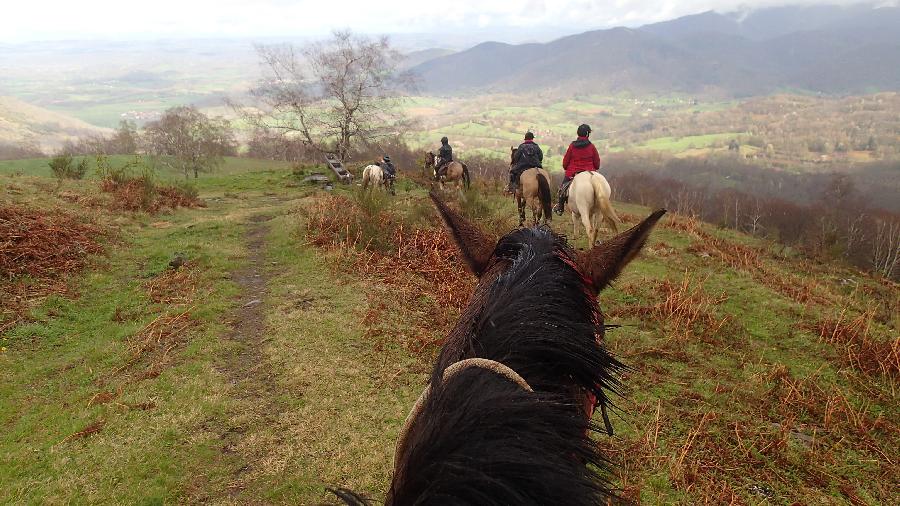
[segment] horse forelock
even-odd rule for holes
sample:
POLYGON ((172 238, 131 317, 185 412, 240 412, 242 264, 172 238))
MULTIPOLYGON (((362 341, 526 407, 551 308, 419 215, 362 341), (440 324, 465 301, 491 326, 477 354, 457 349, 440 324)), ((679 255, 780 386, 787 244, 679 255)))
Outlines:
POLYGON ((604 333, 603 316, 596 302, 595 292, 574 261, 574 252, 567 246, 565 238, 543 227, 516 230, 503 237, 497 244, 490 264, 461 320, 449 337, 433 374, 437 374, 451 363, 470 356, 484 357, 502 362, 521 372, 529 383, 535 382, 541 388, 560 389, 567 380, 567 387, 575 386, 602 398, 602 389, 618 390, 617 372, 623 366, 608 354, 600 342, 604 333))
POLYGON ((617 390, 617 372, 623 366, 608 354, 597 336, 602 335, 602 319, 592 287, 581 272, 564 237, 542 227, 515 230, 499 240, 463 316, 445 343, 432 375, 431 390, 418 421, 412 426, 404 453, 398 456, 398 467, 386 505, 408 504, 425 497, 437 503, 486 504, 552 503, 569 504, 598 504, 610 491, 594 469, 607 467, 588 433, 598 429, 584 412, 585 402, 597 397, 605 401, 603 389, 617 390), (515 371, 535 392, 529 392, 496 374, 473 367, 445 381, 443 372, 452 364, 471 356, 497 361, 515 371))

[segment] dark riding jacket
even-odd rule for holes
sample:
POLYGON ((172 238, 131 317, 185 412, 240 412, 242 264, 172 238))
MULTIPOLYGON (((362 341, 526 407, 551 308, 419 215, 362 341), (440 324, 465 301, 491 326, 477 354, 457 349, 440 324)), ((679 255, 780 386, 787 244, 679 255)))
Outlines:
POLYGON ((543 153, 540 147, 532 140, 525 140, 517 149, 513 158, 513 166, 512 171, 519 173, 530 168, 542 168, 543 153))
POLYGON ((395 168, 392 162, 385 162, 383 161, 378 164, 382 169, 386 176, 390 178, 395 177, 395 168))
POLYGON ((452 149, 448 142, 447 144, 442 144, 439 150, 438 155, 440 158, 443 165, 453 160, 452 149))

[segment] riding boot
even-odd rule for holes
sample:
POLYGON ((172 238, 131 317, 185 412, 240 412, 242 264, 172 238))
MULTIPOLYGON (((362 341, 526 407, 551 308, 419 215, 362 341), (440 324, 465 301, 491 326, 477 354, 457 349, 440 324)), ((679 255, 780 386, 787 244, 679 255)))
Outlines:
POLYGON ((518 186, 515 175, 514 173, 510 173, 509 181, 507 187, 506 192, 510 194, 515 194, 518 188, 518 186))
POLYGON ((558 215, 562 215, 564 213, 565 205, 567 201, 567 198, 561 190, 558 195, 558 200, 556 205, 553 209, 558 215))

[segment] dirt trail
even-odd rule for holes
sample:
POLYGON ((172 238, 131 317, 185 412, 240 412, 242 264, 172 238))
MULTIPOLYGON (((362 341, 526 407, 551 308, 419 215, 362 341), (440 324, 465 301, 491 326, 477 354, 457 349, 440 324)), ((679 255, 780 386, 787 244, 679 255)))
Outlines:
POLYGON ((230 317, 231 331, 226 337, 233 349, 219 368, 231 386, 230 393, 236 401, 237 409, 231 414, 229 426, 221 435, 223 456, 234 463, 227 489, 216 491, 234 500, 248 485, 253 478, 255 465, 259 456, 254 453, 258 445, 253 443, 257 430, 271 425, 277 409, 275 398, 275 378, 263 348, 267 340, 266 333, 265 309, 269 277, 266 268, 266 237, 269 231, 268 221, 273 217, 266 215, 258 215, 250 218, 246 239, 248 251, 247 263, 238 271, 234 273, 232 279, 240 288, 240 305, 230 317))

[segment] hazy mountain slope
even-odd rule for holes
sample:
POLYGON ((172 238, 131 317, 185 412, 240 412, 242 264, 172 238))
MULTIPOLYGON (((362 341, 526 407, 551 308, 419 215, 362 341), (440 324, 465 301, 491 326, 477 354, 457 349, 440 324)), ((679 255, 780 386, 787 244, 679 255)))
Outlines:
POLYGON ((625 28, 616 29, 595 31, 567 37, 545 44, 512 45, 493 42, 480 44, 466 51, 429 61, 413 69, 422 76, 425 89, 434 92, 479 91, 508 91, 519 92, 542 88, 577 89, 632 89, 650 91, 664 86, 686 91, 704 86, 705 82, 718 80, 716 65, 697 60, 689 53, 648 34, 625 28))
POLYGON ((431 48, 429 49, 414 51, 404 54, 404 59, 401 65, 401 69, 408 69, 422 64, 428 61, 455 53, 452 50, 439 48, 431 48))
POLYGON ((426 91, 447 94, 473 92, 520 92, 551 89, 565 91, 708 92, 737 96, 767 93, 787 88, 833 93, 900 89, 900 68, 895 64, 900 43, 900 8, 815 6, 763 9, 744 16, 708 12, 636 29, 619 28, 591 31, 542 44, 509 45, 494 42, 482 43, 468 50, 430 60, 411 69, 420 74, 426 91))
POLYGON ((10 143, 18 143, 30 138, 36 140, 45 148, 53 149, 61 145, 64 141, 90 135, 108 133, 108 130, 99 128, 77 119, 28 104, 14 98, 0 96, 0 141, 10 143))

